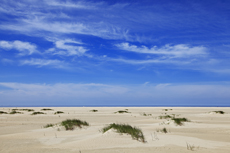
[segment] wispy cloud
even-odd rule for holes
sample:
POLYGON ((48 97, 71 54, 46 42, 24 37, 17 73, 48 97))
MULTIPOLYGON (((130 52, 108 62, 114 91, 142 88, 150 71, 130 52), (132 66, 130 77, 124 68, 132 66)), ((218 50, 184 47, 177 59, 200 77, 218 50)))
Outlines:
POLYGON ((40 4, 40 2, 35 2, 29 6, 33 9, 27 9, 29 3, 24 2, 18 3, 8 2, 12 5, 5 5, 6 9, 0 7, 2 11, 3 12, 9 15, 13 15, 17 17, 15 21, 10 20, 6 23, 0 24, 0 29, 17 31, 18 32, 29 35, 35 35, 43 37, 49 35, 54 35, 51 33, 60 34, 82 34, 86 35, 95 36, 107 39, 126 39, 128 36, 128 32, 127 28, 122 28, 119 24, 115 24, 109 21, 109 18, 104 15, 104 11, 100 10, 102 9, 108 12, 114 11, 120 7, 110 6, 106 3, 98 2, 88 2, 84 1, 74 2, 66 1, 68 2, 58 1, 48 1, 50 2, 40 4), (78 15, 76 16, 74 12, 78 11, 78 9, 83 9, 80 16, 78 15), (73 13, 69 13, 70 8, 72 9, 73 13), (47 12, 43 12, 44 8, 46 8, 47 12), (19 9, 13 9, 17 7, 19 9), (97 8, 97 11, 93 10, 97 8), (56 10, 54 14, 53 10, 56 10), (33 5, 38 4, 39 5, 33 5))
POLYGON ((0 29, 10 30, 17 31, 24 34, 31 35, 43 36, 52 35, 51 33, 61 34, 81 34, 100 37, 106 39, 126 39, 128 36, 128 30, 119 28, 118 26, 112 25, 108 23, 102 22, 92 22, 86 23, 79 21, 80 22, 72 21, 66 22, 60 21, 56 21, 50 22, 49 19, 44 20, 43 18, 36 18, 34 19, 24 19, 15 24, 10 25, 8 24, 2 24, 0 25, 0 29))
POLYGON ((30 55, 35 53, 39 53, 36 48, 37 48, 36 45, 32 44, 28 42, 23 42, 18 40, 14 41, 6 41, 2 40, 1 42, 0 40, 0 48, 7 50, 11 50, 14 49, 20 52, 19 53, 18 55, 30 55))
POLYGON ((192 61, 189 60, 189 61, 168 59, 153 59, 137 60, 130 59, 118 58, 106 58, 110 61, 120 62, 129 64, 138 65, 154 64, 172 64, 179 65, 183 64, 186 65, 191 63, 192 61))
POLYGON ((64 8, 66 7, 67 8, 83 9, 94 9, 98 7, 95 5, 99 3, 97 3, 95 4, 94 2, 94 6, 92 3, 84 1, 71 2, 69 1, 62 1, 50 0, 45 3, 48 4, 50 6, 54 6, 64 8))
POLYGON ((20 65, 31 65, 39 67, 47 66, 49 67, 61 69, 68 69, 70 68, 69 64, 63 61, 62 61, 55 59, 56 60, 47 59, 49 60, 45 59, 37 59, 33 58, 29 60, 22 60, 20 61, 20 65))
MULTIPOLYGON (((205 72, 208 71, 219 73, 228 73, 228 67, 218 64, 209 63, 211 45, 203 44, 209 36, 215 36, 217 33, 221 35, 225 32, 228 32, 227 26, 229 22, 226 15, 220 11, 214 12, 203 3, 198 3, 191 2, 187 3, 176 2, 164 4, 160 3, 150 2, 114 1, 96 1, 48 0, 50 1, 28 0, 17 1, 9 0, 4 0, 0 6, 1 19, 0 30, 6 35, 10 31, 14 34, 21 34, 29 38, 39 37, 42 43, 36 45, 29 42, 17 41, 0 41, 0 47, 5 50, 17 50, 20 55, 33 55, 31 54, 42 52, 41 56, 31 59, 24 59, 20 61, 21 65, 31 65, 39 67, 48 66, 52 66, 53 68, 68 67, 70 63, 74 65, 73 55, 77 58, 81 56, 83 62, 88 63, 84 65, 95 65, 97 61, 120 62, 134 65, 169 64, 176 65, 181 68, 186 68, 205 72), (116 46, 111 54, 111 44, 116 46), (105 47, 100 49, 96 43, 101 44, 105 47), (137 54, 132 54, 121 52, 121 50, 137 54), (54 40, 49 40, 46 38, 57 38, 54 40), (108 55, 104 58, 99 57, 103 55, 108 55), (44 40, 50 41, 43 44, 44 40), (152 43, 158 45, 153 47, 152 43), (223 32, 219 32, 221 28, 223 32), (52 42, 53 46, 49 44, 52 42)), ((221 61, 215 55, 211 57, 221 61)), ((218 49, 215 53, 220 55, 218 49)), ((6 56, 1 58, 10 58, 6 56)), ((218 40, 221 41, 226 38, 218 40)))
POLYGON ((128 43, 122 43, 114 45, 116 46, 122 50, 133 52, 145 54, 149 54, 164 55, 174 57, 176 58, 183 57, 200 56, 204 56, 208 54, 207 52, 207 48, 202 46, 190 46, 185 44, 171 45, 168 44, 160 48, 159 48, 156 46, 149 48, 143 45, 139 47, 135 45, 131 45, 128 43))
POLYGON ((8 15, 13 15, 18 18, 11 18, 7 20, 9 22, 0 25, 0 29, 5 29, 18 31, 22 33, 31 34, 44 35, 44 31, 47 32, 72 33, 90 35, 101 37, 107 39, 122 39, 130 41, 138 41, 142 42, 160 39, 159 37, 169 37, 164 31, 169 30, 178 30, 183 33, 183 36, 188 37, 185 33, 190 35, 196 33, 194 29, 200 28, 204 27, 211 31, 215 26, 221 29, 228 25, 227 15, 225 13, 226 20, 223 20, 222 13, 218 14, 213 14, 213 11, 206 9, 206 5, 192 2, 183 4, 179 2, 167 3, 163 5, 160 3, 150 3, 134 2, 136 3, 121 1, 112 2, 102 1, 87 1, 83 0, 79 1, 63 1, 59 0, 41 1, 36 0, 32 1, 16 1, 9 0, 3 2, 0 7, 0 11, 8 15), (158 31, 163 32, 163 36, 158 36, 158 31))

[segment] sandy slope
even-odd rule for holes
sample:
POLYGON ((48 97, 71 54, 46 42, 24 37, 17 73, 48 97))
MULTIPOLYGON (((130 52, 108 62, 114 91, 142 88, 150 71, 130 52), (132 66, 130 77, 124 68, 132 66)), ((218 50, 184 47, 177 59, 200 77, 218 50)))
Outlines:
MULTIPOLYGON (((13 153, 27 152, 34 153, 65 153, 69 152, 82 153, 138 153, 142 152, 146 153, 155 152, 161 153, 165 152, 178 153, 190 152, 192 151, 187 149, 186 144, 194 145, 194 151, 202 153, 230 153, 230 108, 173 108, 149 107, 143 108, 131 107, 127 108, 115 107, 99 107, 95 108, 85 107, 78 107, 60 108, 56 107, 51 111, 44 111, 46 115, 31 115, 31 112, 21 111, 24 114, 0 114, 0 152, 13 153), (125 134, 121 135, 111 130, 103 134, 99 131, 105 126, 111 123, 123 123, 138 127, 143 131, 147 142, 143 143, 132 139, 131 136, 125 134), (75 119, 73 118, 87 121, 90 125, 89 127, 73 130, 75 131, 66 131, 63 127, 59 126, 60 122, 66 119, 75 119), (187 122, 182 126, 175 125, 173 121, 164 119, 159 119, 159 115, 165 115, 165 113, 169 115, 174 114, 179 116, 188 118, 192 122, 187 122), (122 114, 115 114, 116 111, 128 109, 130 113, 122 114), (166 134, 156 131, 165 127, 170 132, 166 134), (49 123, 57 124, 55 127, 45 128, 42 127, 49 123), (224 114, 209 113, 215 111, 220 110, 227 112, 224 114), (54 111, 63 111, 65 114, 54 115, 54 111), (93 109, 97 109, 99 112, 89 112, 93 109), (143 116, 142 113, 151 114, 151 116, 143 116), (166 111, 164 109, 173 109, 166 111)), ((10 112, 9 108, 0 108, 0 111, 10 112)), ((37 107, 35 108, 28 108, 38 111, 42 109, 37 107)))

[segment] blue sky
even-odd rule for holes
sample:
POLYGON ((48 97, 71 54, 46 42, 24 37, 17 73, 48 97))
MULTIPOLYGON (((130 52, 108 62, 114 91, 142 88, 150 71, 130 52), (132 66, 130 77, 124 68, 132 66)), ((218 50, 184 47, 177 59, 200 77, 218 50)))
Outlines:
POLYGON ((191 0, 187 1, 177 0, 152 1, 114 0, 109 1, 95 0, 83 0, 79 1, 67 0, 51 0, 47 1, 37 0, 22 0, 18 1, 8 0, 2 0, 0 8, 0 106, 9 105, 13 106, 28 105, 32 106, 41 105, 212 105, 217 106, 230 105, 230 8, 230 1, 221 0, 191 0))

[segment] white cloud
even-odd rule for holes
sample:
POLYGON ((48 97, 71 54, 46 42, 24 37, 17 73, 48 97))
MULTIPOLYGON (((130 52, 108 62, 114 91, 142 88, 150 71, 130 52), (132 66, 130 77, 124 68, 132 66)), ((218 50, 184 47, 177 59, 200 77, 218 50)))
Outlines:
POLYGON ((57 22, 49 22, 48 18, 46 22, 42 19, 37 18, 35 19, 25 19, 21 21, 18 23, 10 25, 6 24, 2 24, 0 25, 0 29, 8 30, 12 30, 20 32, 24 34, 31 35, 36 35, 44 37, 48 35, 53 35, 51 33, 60 34, 79 34, 90 35, 99 37, 107 39, 123 39, 129 37, 127 36, 128 31, 124 30, 121 29, 114 25, 113 26, 103 22, 92 22, 87 23, 87 24, 80 21, 76 21, 62 22, 61 21, 57 22), (50 33, 46 33, 48 32, 52 32, 50 33))
POLYGON ((83 104, 85 105, 102 104, 107 105, 111 104, 124 105, 133 105, 137 104, 148 105, 207 105, 225 105, 229 104, 229 98, 230 84, 228 83, 216 85, 217 84, 195 84, 191 85, 187 84, 160 84, 152 85, 154 84, 142 85, 113 85, 92 83, 88 84, 81 84, 69 83, 65 84, 61 83, 55 84, 31 84, 17 83, 1 82, 0 86, 6 87, 9 89, 1 89, 0 94, 1 100, 5 103, 0 103, 3 105, 25 104, 29 105, 36 104, 44 105, 51 104, 56 105, 60 104, 73 105, 83 104))
POLYGON ((32 65, 40 67, 46 66, 60 69, 68 69, 70 68, 68 64, 63 61, 58 60, 44 59, 35 59, 33 58, 29 60, 21 60, 20 63, 22 65, 32 65))
POLYGON ((44 37, 48 35, 53 35, 53 33, 61 35, 62 34, 79 34, 90 35, 104 38, 109 39, 122 39, 127 38, 128 29, 123 28, 118 24, 114 24, 110 22, 107 18, 104 13, 107 9, 107 12, 111 12, 111 8, 113 11, 119 8, 110 6, 105 3, 89 2, 84 1, 72 2, 68 1, 64 2, 58 1, 51 1, 43 2, 37 1, 32 4, 29 2, 9 2, 9 5, 5 4, 3 8, 0 7, 0 11, 2 11, 7 14, 16 16, 18 18, 15 20, 11 20, 10 19, 11 23, 3 23, 0 25, 0 29, 17 31, 24 34, 40 36, 44 37), (76 15, 75 11, 80 11, 77 9, 81 9, 80 15, 76 15), (69 12, 69 9, 72 9, 73 14, 69 12), (31 8, 33 9, 28 9, 28 4, 31 8), (43 11, 45 8, 46 12, 43 11), (3 9, 6 7, 8 9, 3 9))
POLYGON ((0 48, 2 48, 6 50, 10 50, 14 49, 18 51, 19 51, 19 55, 30 55, 36 53, 40 53, 35 49, 37 48, 36 45, 32 44, 28 42, 24 42, 17 40, 15 41, 0 41, 0 48))
POLYGON ((62 2, 54 0, 50 0, 46 2, 49 6, 54 6, 64 8, 64 7, 68 8, 83 9, 94 9, 97 7, 95 6, 96 4, 93 5, 93 4, 81 1, 80 1, 73 3, 72 3, 68 1, 63 2, 62 0, 62 2))
POLYGON ((182 60, 184 61, 180 60, 168 59, 162 58, 164 59, 158 58, 154 59, 140 60, 125 59, 121 58, 106 58, 110 61, 120 62, 129 64, 138 65, 153 64, 168 64, 183 65, 187 65, 191 63, 191 61, 189 60, 182 60))
POLYGON ((65 39, 67 40, 59 40, 55 42, 55 48, 51 48, 46 51, 46 53, 50 53, 54 55, 60 55, 69 56, 73 56, 75 55, 80 56, 84 54, 85 54, 86 51, 88 51, 85 47, 81 46, 78 46, 83 44, 83 43, 69 39, 65 39))
POLYGON ((139 53, 144 54, 149 54, 164 55, 177 58, 185 58, 193 56, 205 56, 209 53, 207 53, 207 48, 202 46, 197 46, 193 47, 185 44, 172 45, 168 45, 168 44, 160 48, 156 47, 156 46, 149 48, 143 45, 140 47, 139 47, 135 45, 131 45, 128 43, 122 43, 114 45, 116 46, 120 49, 127 51, 139 53))

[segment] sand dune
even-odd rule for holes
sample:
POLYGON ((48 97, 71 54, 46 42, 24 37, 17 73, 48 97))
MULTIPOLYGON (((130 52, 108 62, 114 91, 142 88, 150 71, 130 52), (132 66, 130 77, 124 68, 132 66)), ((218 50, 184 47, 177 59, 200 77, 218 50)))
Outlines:
MULTIPOLYGON (((32 115, 32 112, 17 110, 23 114, 0 114, 0 152, 13 153, 27 152, 36 153, 63 153, 70 152, 93 153, 131 153, 173 152, 178 153, 191 152, 191 149, 196 152, 209 153, 230 153, 230 108, 216 108, 212 107, 192 108, 174 107, 170 108, 156 107, 93 107, 53 107, 52 110, 40 111, 44 108, 34 107, 34 111, 44 112, 46 114, 32 115), (132 139, 130 135, 117 133, 112 129, 104 133, 101 132, 102 128, 112 123, 127 124, 140 128, 145 136, 146 144, 132 139), (89 122, 90 126, 81 129, 77 128, 71 131, 66 131, 64 127, 59 124, 65 119, 78 119, 89 122), (191 122, 185 122, 180 126, 175 124, 172 119, 161 119, 158 117, 167 115, 174 116, 177 118, 187 118, 191 122), (113 113, 121 110, 126 110, 130 113, 113 113), (56 124, 52 127, 46 128, 43 127, 48 124, 56 124), (224 111, 224 114, 218 114, 213 111, 224 111), (162 128, 166 128, 168 133, 161 132, 162 128), (53 114, 57 111, 65 112, 62 114, 53 114), (94 109, 99 112, 90 112, 94 109), (192 148, 187 148, 188 144, 192 148)), ((13 108, 0 108, 0 111, 10 113, 13 108)), ((19 109, 29 109, 27 108, 16 108, 19 109)))

